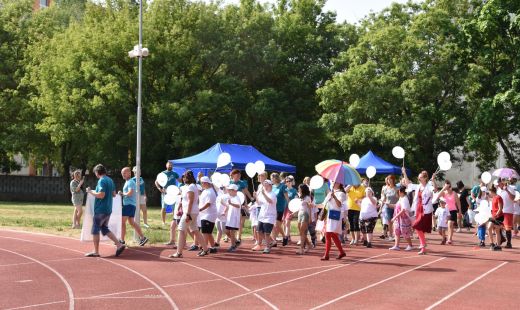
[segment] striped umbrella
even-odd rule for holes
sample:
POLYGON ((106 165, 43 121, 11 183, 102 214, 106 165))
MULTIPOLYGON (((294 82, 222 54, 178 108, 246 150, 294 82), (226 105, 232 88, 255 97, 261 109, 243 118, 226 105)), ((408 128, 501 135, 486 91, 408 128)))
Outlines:
POLYGON ((316 171, 323 177, 331 181, 345 185, 354 185, 356 186, 361 184, 361 178, 359 174, 354 167, 343 161, 331 159, 332 160, 326 160, 321 162, 315 166, 316 171))

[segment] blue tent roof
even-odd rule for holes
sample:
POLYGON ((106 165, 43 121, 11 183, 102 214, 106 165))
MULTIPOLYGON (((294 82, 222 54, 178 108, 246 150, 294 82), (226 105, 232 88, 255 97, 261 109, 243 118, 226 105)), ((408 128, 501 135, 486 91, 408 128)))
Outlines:
MULTIPOLYGON (((401 174, 401 167, 392 164, 387 162, 373 153, 374 152, 370 151, 361 158, 360 157, 360 161, 356 169, 360 174, 365 174, 366 170, 369 166, 373 166, 376 168, 377 174, 401 174)), ((407 169, 407 173, 409 174, 409 169, 407 169)))
POLYGON ((222 170, 237 169, 244 170, 247 163, 251 162, 253 163, 259 160, 263 161, 267 171, 274 171, 294 173, 296 172, 296 166, 285 164, 271 159, 260 152, 252 146, 246 145, 217 143, 208 149, 196 155, 180 159, 169 160, 176 167, 188 169, 215 170, 218 157, 221 153, 229 153, 231 157, 231 162, 228 166, 221 167, 217 170, 222 170))

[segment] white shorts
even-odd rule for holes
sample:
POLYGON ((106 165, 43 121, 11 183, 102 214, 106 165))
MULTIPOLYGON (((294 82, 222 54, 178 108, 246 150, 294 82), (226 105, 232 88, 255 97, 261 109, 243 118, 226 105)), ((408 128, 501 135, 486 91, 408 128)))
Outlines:
POLYGON ((186 214, 183 214, 177 227, 178 231, 185 231, 190 230, 188 231, 193 232, 198 231, 198 227, 197 222, 198 214, 192 214, 191 217, 191 221, 187 222, 186 221, 187 217, 186 214))
POLYGON ((145 205, 146 207, 146 196, 144 195, 140 195, 139 204, 140 205, 145 205))

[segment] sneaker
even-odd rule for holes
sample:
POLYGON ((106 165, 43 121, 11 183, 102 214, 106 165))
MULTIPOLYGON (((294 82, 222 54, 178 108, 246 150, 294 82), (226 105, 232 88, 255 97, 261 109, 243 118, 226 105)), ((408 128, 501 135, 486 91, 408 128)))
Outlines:
POLYGON ((312 248, 316 248, 316 239, 315 239, 311 241, 312 247, 312 248))
POLYGON ((250 249, 253 251, 258 251, 262 250, 262 247, 259 245, 257 245, 252 248, 250 249))
POLYGON ((449 239, 446 243, 446 244, 451 245, 454 243, 450 240, 449 239))
POLYGON ((235 243, 235 247, 236 247, 240 246, 241 242, 241 239, 237 239, 235 243))
POLYGON ((354 239, 352 241, 351 239, 350 245, 354 245, 358 242, 354 239))
POLYGON ((124 240, 119 240, 119 244, 120 243, 124 245, 126 244, 124 240))
POLYGON ((384 239, 387 237, 383 234, 379 236, 379 238, 384 240, 384 239))
POLYGON ((443 245, 447 244, 446 243, 446 239, 444 237, 440 244, 443 245))
POLYGON ((262 254, 270 254, 270 248, 265 248, 262 252, 262 254))
POLYGON ((398 251, 400 251, 400 247, 396 246, 392 246, 394 247, 390 247, 389 250, 398 251))
POLYGON ((511 243, 507 243, 505 247, 504 248, 508 249, 512 249, 512 244, 511 243))
POLYGON ((228 248, 227 252, 235 252, 236 251, 236 247, 234 246, 232 246, 228 248))
POLYGON ((425 248, 421 248, 419 252, 418 251, 418 255, 425 255, 426 253, 426 252, 425 248))
POLYGON ((278 241, 282 241, 284 239, 282 237, 278 237, 274 240, 278 241))
POLYGON ((341 253, 335 258, 339 260, 343 258, 344 257, 346 257, 346 253, 342 252, 344 253, 341 253))
POLYGON ((363 240, 363 246, 367 246, 368 244, 367 240, 363 240))
POLYGON ((326 243, 326 241, 325 237, 322 237, 321 240, 322 243, 326 243))
POLYGON ((149 240, 146 236, 144 236, 140 239, 139 246, 144 246, 149 240))
POLYGON ((200 252, 196 255, 200 257, 208 255, 209 252, 208 251, 204 251, 204 250, 200 252))
POLYGON ((219 246, 220 248, 220 244, 217 242, 215 242, 214 245, 214 247, 218 248, 219 246))
POLYGON ((272 243, 268 246, 272 248, 273 247, 277 247, 277 241, 272 241, 274 242, 270 242, 272 243))
POLYGON ((480 241, 479 246, 480 247, 485 248, 486 246, 484 241, 480 241))
POLYGON ((325 261, 325 260, 329 260, 329 257, 328 256, 324 256, 320 258, 320 260, 325 261))
POLYGON ((367 242, 366 248, 367 247, 368 248, 372 248, 372 246, 371 242, 367 242))
POLYGON ((498 245, 495 246, 491 249, 494 251, 502 251, 502 247, 498 245))
POLYGON ((389 237, 387 240, 391 242, 395 241, 396 240, 392 237, 389 237))
POLYGON ((412 251, 413 249, 413 247, 409 245, 403 250, 406 251, 412 251))
POLYGON ((456 230, 457 233, 460 233, 461 231, 460 227, 459 229, 458 227, 456 230))
POLYGON ((490 245, 490 250, 493 250, 495 246, 494 242, 493 244, 492 242, 490 245))
POLYGON ((116 257, 120 256, 123 251, 124 251, 126 247, 127 246, 123 245, 118 248, 117 249, 115 255, 116 257))
POLYGON ((195 251, 199 250, 199 247, 197 245, 193 245, 187 250, 190 251, 195 251))
POLYGON ((288 242, 288 238, 286 237, 285 236, 282 240, 282 246, 287 246, 288 242))
POLYGON ((301 245, 301 241, 298 241, 297 244, 299 247, 301 245))
POLYGON ((151 227, 146 223, 144 223, 143 226, 144 227, 148 229, 149 228, 151 227))
POLYGON ((214 247, 210 247, 212 248, 209 248, 209 253, 214 254, 218 252, 218 249, 214 247))
POLYGON ((229 238, 226 236, 223 238, 224 242, 228 243, 229 242, 229 238))

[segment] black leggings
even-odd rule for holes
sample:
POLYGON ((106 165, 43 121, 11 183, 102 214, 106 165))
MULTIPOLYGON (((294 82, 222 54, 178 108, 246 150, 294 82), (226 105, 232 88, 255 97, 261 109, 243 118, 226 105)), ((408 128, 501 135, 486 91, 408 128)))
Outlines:
POLYGON ((354 210, 348 210, 348 218, 350 226, 350 231, 353 232, 351 231, 355 232, 360 231, 360 227, 359 222, 360 211, 354 210))

